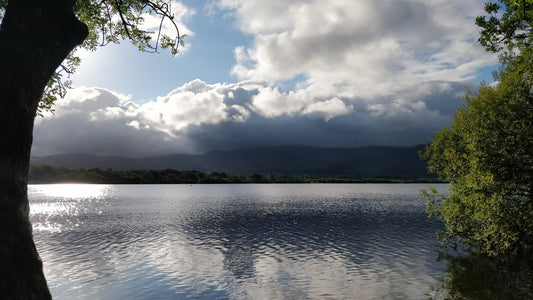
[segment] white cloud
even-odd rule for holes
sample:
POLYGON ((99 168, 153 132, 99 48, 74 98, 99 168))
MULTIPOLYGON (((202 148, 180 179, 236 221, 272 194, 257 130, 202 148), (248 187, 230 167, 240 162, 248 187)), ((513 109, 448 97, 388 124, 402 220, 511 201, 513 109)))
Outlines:
POLYGON ((143 104, 136 104, 130 97, 106 89, 84 87, 71 90, 65 99, 58 101, 55 114, 37 119, 35 124, 33 156, 73 152, 113 155, 144 156, 258 146, 292 144, 304 144, 318 146, 339 146, 350 147, 368 145, 411 145, 426 142, 431 133, 449 123, 455 110, 461 103, 461 91, 465 91, 463 83, 436 82, 421 84, 393 98, 385 97, 377 98, 370 102, 363 99, 325 98, 314 98, 311 90, 303 89, 296 91, 284 92, 275 87, 252 82, 244 82, 233 84, 208 84, 199 80, 195 80, 157 99, 143 104))
POLYGON ((258 90, 258 94, 253 97, 250 107, 255 111, 267 117, 278 117, 284 115, 292 116, 303 115, 314 115, 319 116, 326 120, 347 114, 353 110, 353 106, 347 104, 338 98, 334 98, 326 100, 321 100, 307 90, 303 89, 289 92, 280 92, 279 88, 267 87, 263 87, 258 90))
MULTIPOLYGON (((194 80, 153 101, 138 104, 130 96, 99 88, 82 88, 71 91, 64 100, 58 102, 55 115, 36 121, 34 155, 63 152, 89 152, 99 154, 151 155, 181 152, 198 152, 258 145, 305 144, 318 146, 409 145, 427 142, 433 132, 448 124, 462 101, 462 96, 479 69, 496 63, 496 56, 486 53, 476 43, 478 29, 474 24, 474 17, 482 11, 483 1, 362 0, 354 1, 299 0, 295 1, 219 0, 210 2, 209 10, 221 9, 232 17, 240 30, 253 36, 253 44, 235 48, 236 63, 232 71, 239 78, 240 82, 209 84, 201 80, 194 80)), ((178 19, 186 18, 194 12, 180 8, 183 13, 178 19)))
POLYGON ((326 121, 327 121, 335 117, 349 114, 353 109, 352 105, 347 106, 344 102, 337 98, 333 98, 325 101, 317 102, 313 103, 303 110, 303 114, 307 115, 311 115, 316 114, 324 117, 326 121))
MULTIPOLYGON (((167 4, 170 12, 173 16, 173 20, 169 20, 168 18, 162 19, 161 16, 153 12, 151 13, 146 12, 142 16, 144 20, 140 27, 140 28, 149 32, 152 32, 151 37, 153 41, 157 40, 159 33, 161 36, 165 35, 171 38, 177 36, 177 29, 180 35, 186 34, 188 36, 193 36, 194 32, 187 27, 185 23, 193 16, 197 13, 195 10, 177 1, 169 1, 167 4)), ((184 47, 180 47, 180 51, 184 51, 189 49, 191 45, 187 42, 184 47)))
POLYGON ((259 113, 268 117, 277 117, 285 114, 288 115, 293 115, 301 111, 309 100, 301 97, 293 92, 285 93, 280 92, 279 89, 270 87, 261 87, 259 91, 258 95, 254 96, 251 105, 259 113))
POLYGON ((250 47, 238 47, 235 51, 237 63, 232 72, 242 79, 267 80, 273 82, 290 79, 297 75, 305 75, 311 88, 317 91, 329 91, 329 97, 342 96, 353 96, 369 98, 387 95, 424 81, 459 81, 472 80, 480 67, 495 65, 497 57, 487 53, 475 43, 478 31, 474 23, 474 17, 482 12, 483 1, 422 1, 416 0, 350 1, 304 0, 287 2, 282 0, 264 1, 257 0, 237 1, 220 0, 215 2, 220 8, 233 12, 238 27, 244 32, 254 35, 254 44, 250 47), (337 90, 331 87, 337 83, 349 87, 350 95, 339 95, 337 90))
POLYGON ((156 102, 149 102, 139 107, 138 112, 142 118, 141 125, 148 125, 151 127, 170 134, 184 130, 187 126, 194 125, 209 124, 221 122, 227 118, 226 107, 224 103, 224 95, 219 93, 216 89, 198 80, 196 80, 171 92, 166 96, 157 98, 156 102))

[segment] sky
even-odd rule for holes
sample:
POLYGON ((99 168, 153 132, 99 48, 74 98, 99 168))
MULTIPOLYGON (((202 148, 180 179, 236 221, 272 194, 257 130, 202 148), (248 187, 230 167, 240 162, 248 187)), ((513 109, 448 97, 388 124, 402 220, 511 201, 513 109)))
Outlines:
POLYGON ((450 124, 457 109, 461 107, 467 88, 475 91, 481 81, 492 82, 492 70, 497 69, 497 55, 487 52, 477 44, 479 30, 474 23, 475 17, 482 14, 484 1, 472 0, 268 0, 192 0, 171 2, 181 32, 188 35, 178 55, 173 57, 168 51, 153 54, 139 52, 126 41, 118 45, 107 45, 94 52, 78 50, 82 63, 71 79, 75 88, 56 102, 54 114, 36 118, 32 155, 39 156, 66 153, 84 153, 144 157, 180 153, 204 153, 208 151, 283 145, 304 145, 322 147, 357 147, 370 145, 407 146, 428 143, 436 131, 450 124))

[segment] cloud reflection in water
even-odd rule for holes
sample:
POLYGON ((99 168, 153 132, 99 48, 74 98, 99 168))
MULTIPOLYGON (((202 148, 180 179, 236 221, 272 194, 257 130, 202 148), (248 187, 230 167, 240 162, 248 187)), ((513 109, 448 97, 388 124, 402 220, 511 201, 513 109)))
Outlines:
POLYGON ((56 299, 132 299, 175 298, 263 299, 384 298, 423 298, 431 286, 438 281, 445 268, 445 262, 437 262, 436 243, 433 239, 437 224, 425 216, 423 200, 417 197, 419 186, 409 185, 392 187, 385 185, 206 185, 122 186, 101 186, 100 196, 72 198, 57 196, 61 192, 45 194, 39 186, 31 186, 32 204, 41 202, 41 211, 32 213, 32 221, 39 224, 39 218, 50 218, 61 230, 37 230, 35 236, 52 292, 56 299), (43 209, 44 203, 77 204, 76 209, 55 211, 43 209))

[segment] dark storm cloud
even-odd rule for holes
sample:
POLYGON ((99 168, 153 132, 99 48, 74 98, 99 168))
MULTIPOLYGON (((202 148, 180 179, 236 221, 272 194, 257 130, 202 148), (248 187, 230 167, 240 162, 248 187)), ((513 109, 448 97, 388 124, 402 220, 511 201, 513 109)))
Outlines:
POLYGON ((370 102, 360 99, 336 99, 346 110, 333 109, 326 105, 317 107, 316 103, 325 103, 324 99, 307 99, 294 93, 272 92, 276 89, 252 83, 221 85, 210 85, 199 81, 195 81, 170 93, 154 102, 138 105, 123 95, 99 88, 84 88, 73 91, 68 97, 57 104, 55 115, 36 120, 33 155, 76 152, 111 155, 146 156, 176 153, 206 152, 211 150, 293 144, 326 147, 354 147, 368 145, 408 146, 427 142, 433 132, 450 123, 455 111, 461 104, 466 84, 436 82, 420 84, 417 88, 391 98, 383 97, 370 102), (266 96, 274 95, 281 98, 274 101, 303 101, 296 106, 284 112, 283 108, 263 106, 259 110, 257 100, 263 90, 266 96), (315 107, 314 113, 309 113, 309 107, 315 107))
POLYGON ((434 132, 450 124, 456 109, 460 107, 466 90, 480 69, 497 63, 496 57, 485 52, 476 42, 478 30, 473 21, 483 7, 483 1, 352 0, 296 0, 287 5, 287 0, 212 0, 211 9, 221 9, 234 19, 236 28, 252 37, 252 43, 235 48, 235 64, 231 72, 238 77, 239 82, 208 84, 201 80, 195 80, 178 87, 166 95, 142 104, 114 92, 98 88, 79 88, 57 104, 55 115, 36 121, 33 155, 71 152, 141 156, 186 152, 202 152, 219 149, 295 144, 316 146, 347 147, 374 145, 408 146, 427 142, 434 132))

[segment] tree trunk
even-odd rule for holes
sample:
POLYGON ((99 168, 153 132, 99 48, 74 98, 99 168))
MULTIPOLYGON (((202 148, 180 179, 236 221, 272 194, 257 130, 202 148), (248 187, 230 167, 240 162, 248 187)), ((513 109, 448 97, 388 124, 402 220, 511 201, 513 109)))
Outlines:
POLYGON ((42 265, 33 241, 31 225, 29 219, 29 206, 27 194, 27 178, 32 140, 33 123, 38 104, 45 87, 51 76, 72 49, 83 41, 88 33, 87 27, 77 20, 72 11, 74 0, 9 0, 0 29, 0 214, 0 294, 2 299, 47 299, 51 298, 43 272, 42 265))

